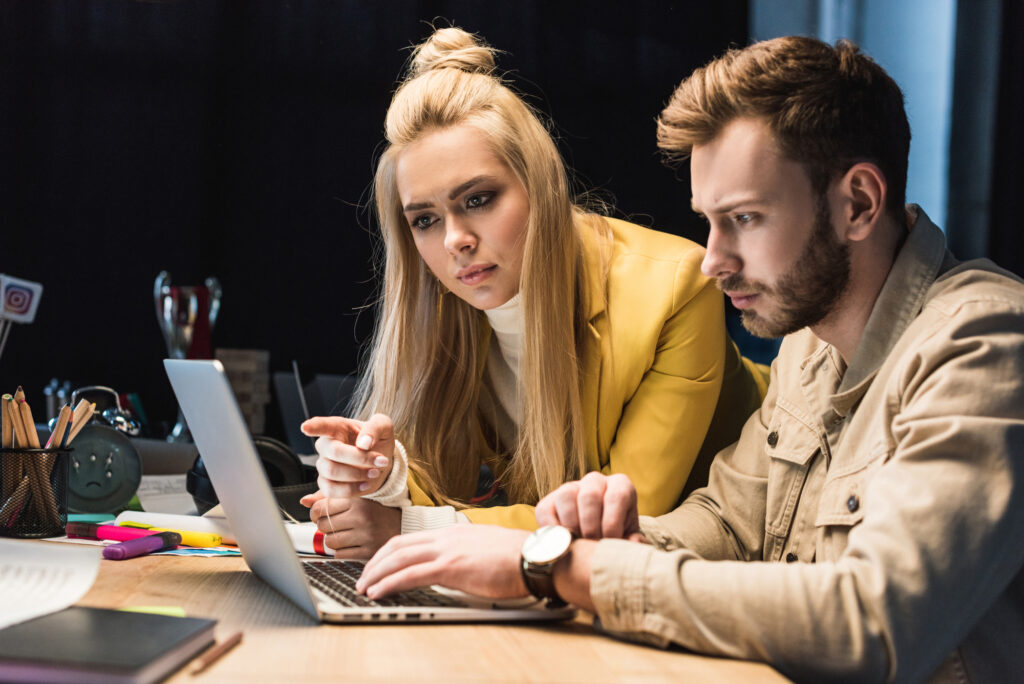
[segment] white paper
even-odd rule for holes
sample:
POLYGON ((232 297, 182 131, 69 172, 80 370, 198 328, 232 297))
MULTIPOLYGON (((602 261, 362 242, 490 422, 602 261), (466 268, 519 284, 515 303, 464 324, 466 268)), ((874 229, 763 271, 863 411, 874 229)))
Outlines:
POLYGON ((148 512, 189 515, 195 515, 197 511, 194 500, 187 490, 185 474, 174 474, 170 475, 146 475, 142 477, 137 492, 142 508, 148 512))
POLYGON ((98 572, 102 549, 92 546, 56 544, 38 541, 21 541, 0 539, 0 628, 64 609, 81 599, 92 585, 98 572))

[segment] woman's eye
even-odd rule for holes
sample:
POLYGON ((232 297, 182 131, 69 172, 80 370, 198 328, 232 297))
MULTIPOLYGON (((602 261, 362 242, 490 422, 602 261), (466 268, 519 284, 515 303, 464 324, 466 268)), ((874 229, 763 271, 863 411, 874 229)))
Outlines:
POLYGON ((493 195, 490 193, 482 193, 469 196, 466 200, 466 207, 472 209, 482 207, 489 203, 493 195))
POLYGON ((415 229, 420 230, 424 230, 430 227, 434 223, 435 219, 430 216, 421 216, 416 218, 411 222, 411 226, 415 229))

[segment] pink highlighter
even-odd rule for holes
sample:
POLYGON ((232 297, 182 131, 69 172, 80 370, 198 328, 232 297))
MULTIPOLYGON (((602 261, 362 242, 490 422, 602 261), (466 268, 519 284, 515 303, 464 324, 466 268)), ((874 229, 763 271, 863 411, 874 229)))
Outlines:
POLYGON ((66 535, 70 538, 79 538, 99 540, 125 541, 155 534, 154 530, 113 525, 101 525, 89 523, 69 522, 66 526, 66 535))

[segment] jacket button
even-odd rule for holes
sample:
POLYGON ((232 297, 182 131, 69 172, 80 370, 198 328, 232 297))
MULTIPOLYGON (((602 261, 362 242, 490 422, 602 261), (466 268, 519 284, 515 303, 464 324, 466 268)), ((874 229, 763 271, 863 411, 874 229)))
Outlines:
POLYGON ((852 513, 856 512, 859 508, 859 498, 855 495, 851 495, 846 502, 849 512, 852 513))
POLYGON ((777 445, 779 437, 778 433, 775 431, 773 431, 768 434, 767 439, 767 443, 770 447, 774 447, 777 445))
POLYGON ((798 556, 792 552, 788 552, 785 557, 785 561, 788 563, 792 563, 798 561, 798 556))

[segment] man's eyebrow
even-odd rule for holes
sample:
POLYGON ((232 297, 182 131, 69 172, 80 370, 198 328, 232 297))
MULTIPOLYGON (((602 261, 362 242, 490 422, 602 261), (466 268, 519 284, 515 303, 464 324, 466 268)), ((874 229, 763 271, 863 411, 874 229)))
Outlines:
MULTIPOLYGON (((470 188, 480 183, 497 180, 494 176, 486 175, 478 175, 460 184, 451 191, 448 196, 449 200, 454 200, 461 194, 470 188)), ((402 211, 409 212, 416 211, 433 207, 432 202, 414 202, 404 206, 402 211)))
POLYGON ((732 199, 728 199, 719 205, 706 210, 702 210, 696 206, 695 201, 691 196, 691 208, 695 213, 700 214, 710 213, 723 214, 728 213, 737 207, 745 205, 755 205, 759 206, 771 203, 768 199, 752 195, 745 197, 739 197, 732 199))

